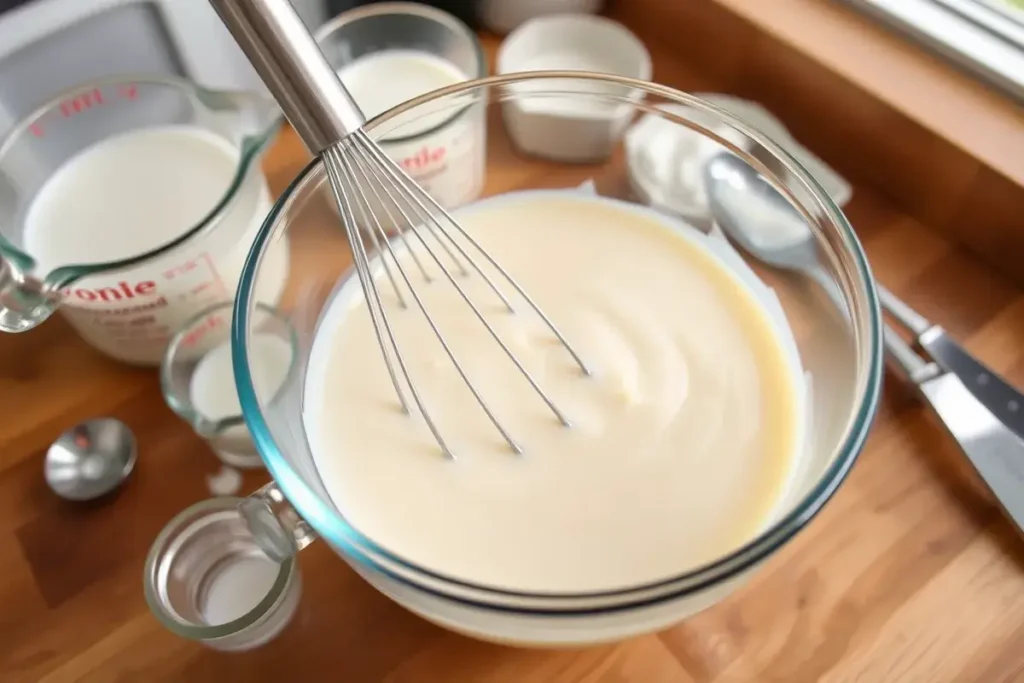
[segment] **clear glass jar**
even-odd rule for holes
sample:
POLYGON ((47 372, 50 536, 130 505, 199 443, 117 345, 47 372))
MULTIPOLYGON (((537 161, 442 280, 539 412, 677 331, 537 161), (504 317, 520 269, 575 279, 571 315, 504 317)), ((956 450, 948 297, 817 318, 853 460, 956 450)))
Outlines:
MULTIPOLYGON (((201 642, 212 649, 234 651, 253 649, 267 643, 281 633, 291 620, 299 604, 301 593, 301 581, 295 558, 273 558, 268 556, 256 542, 241 508, 244 498, 219 497, 200 502, 182 511, 164 527, 151 547, 144 570, 144 593, 151 611, 165 627, 177 635, 201 642)), ((249 500, 258 500, 259 493, 249 500)))

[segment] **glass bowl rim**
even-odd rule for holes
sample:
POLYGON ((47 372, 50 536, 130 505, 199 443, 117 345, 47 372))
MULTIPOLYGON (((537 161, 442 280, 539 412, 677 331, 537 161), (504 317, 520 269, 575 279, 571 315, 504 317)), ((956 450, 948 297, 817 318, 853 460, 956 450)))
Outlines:
MULTIPOLYGON (((275 202, 254 241, 242 271, 231 328, 233 366, 245 421, 267 469, 298 513, 332 546, 369 570, 436 597, 474 607, 530 615, 553 615, 606 614, 675 600, 711 585, 726 582, 771 556, 797 534, 819 513, 844 481, 862 449, 879 405, 883 367, 881 315, 876 287, 864 250, 847 219, 821 186, 789 152, 728 111, 673 88, 626 77, 578 71, 541 71, 506 74, 462 82, 421 95, 383 113, 366 123, 367 130, 426 103, 452 96, 533 80, 579 80, 624 86, 688 106, 741 132, 761 146, 806 188, 825 218, 840 235, 862 284, 853 295, 861 298, 867 314, 867 329, 857 354, 866 358, 867 366, 857 379, 855 401, 834 459, 809 492, 791 506, 789 511, 750 541, 722 557, 668 579, 605 591, 548 593, 516 591, 459 579, 418 566, 377 545, 348 522, 314 492, 281 453, 264 416, 249 372, 246 343, 256 275, 263 252, 283 212, 322 168, 318 158, 310 162, 292 181, 275 202), (535 601, 582 601, 578 608, 520 609, 503 603, 462 598, 409 579, 373 558, 376 554, 405 571, 444 585, 506 600, 520 598, 535 601), (596 608, 585 601, 620 597, 625 601, 612 606, 596 608), (652 597, 649 592, 666 591, 652 597)), ((764 171, 764 165, 745 151, 697 124, 697 129, 764 171)), ((562 92, 568 96, 587 96, 587 92, 562 92)), ((788 190, 783 190, 791 201, 796 200, 788 190)))

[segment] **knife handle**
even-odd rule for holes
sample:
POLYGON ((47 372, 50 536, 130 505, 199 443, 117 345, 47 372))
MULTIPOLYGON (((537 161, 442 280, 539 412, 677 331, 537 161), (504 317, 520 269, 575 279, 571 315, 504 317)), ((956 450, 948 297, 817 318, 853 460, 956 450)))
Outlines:
POLYGON ((1024 533, 1024 440, 1016 435, 983 405, 955 374, 946 372, 918 386, 922 395, 962 450, 974 468, 1017 529, 1024 533))
POLYGON ((931 359, 945 370, 957 376, 966 388, 988 409, 994 417, 1004 424, 1019 438, 1024 439, 1024 395, 986 366, 950 337, 941 327, 932 326, 919 338, 918 342, 931 359))

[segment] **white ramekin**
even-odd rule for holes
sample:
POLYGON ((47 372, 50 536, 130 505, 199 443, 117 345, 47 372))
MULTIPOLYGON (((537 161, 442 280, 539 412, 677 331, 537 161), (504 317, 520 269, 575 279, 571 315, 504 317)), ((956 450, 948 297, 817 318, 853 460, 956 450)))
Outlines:
MULTIPOLYGON (((505 126, 515 146, 525 154, 563 162, 594 162, 607 158, 629 124, 635 108, 629 102, 640 98, 640 91, 597 82, 593 84, 554 79, 529 85, 531 91, 541 91, 551 95, 509 98, 501 105, 505 126), (560 98, 557 94, 573 91, 573 97, 560 98), (594 97, 580 98, 581 89, 594 97)), ((497 57, 497 73, 502 74, 529 71, 592 71, 649 80, 652 72, 650 55, 640 40, 621 24, 603 17, 580 14, 542 16, 525 22, 504 40, 497 57)))

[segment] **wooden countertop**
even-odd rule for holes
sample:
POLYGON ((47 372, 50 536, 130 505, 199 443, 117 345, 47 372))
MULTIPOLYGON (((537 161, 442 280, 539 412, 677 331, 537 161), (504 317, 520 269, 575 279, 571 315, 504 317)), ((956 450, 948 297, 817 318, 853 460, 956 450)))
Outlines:
MULTIPOLYGON (((576 651, 526 651, 476 642, 441 630, 404 611, 365 584, 320 542, 300 554, 304 593, 296 619, 279 639, 260 650, 242 654, 219 654, 170 634, 149 614, 141 591, 144 556, 156 533, 178 510, 209 495, 205 478, 219 467, 200 439, 162 404, 155 371, 123 368, 91 351, 58 316, 30 334, 0 336, 0 585, 0 679, 3 683, 218 681, 445 683, 719 683, 736 681, 908 683, 991 683, 1024 681, 1024 544, 973 480, 956 449, 918 403, 894 381, 889 383, 875 428, 852 475, 822 514, 733 598, 669 630, 621 644, 576 651), (140 460, 131 480, 111 499, 77 506, 57 499, 43 484, 43 449, 62 430, 78 420, 107 413, 131 425, 139 437, 140 460)), ((942 323, 996 370, 1024 385, 1024 293, 860 186, 847 212, 864 242, 878 277, 924 314, 942 323)), ((306 158, 294 135, 287 130, 264 164, 273 187, 279 192, 306 158)), ((266 475, 247 475, 244 491, 253 490, 266 475)))

